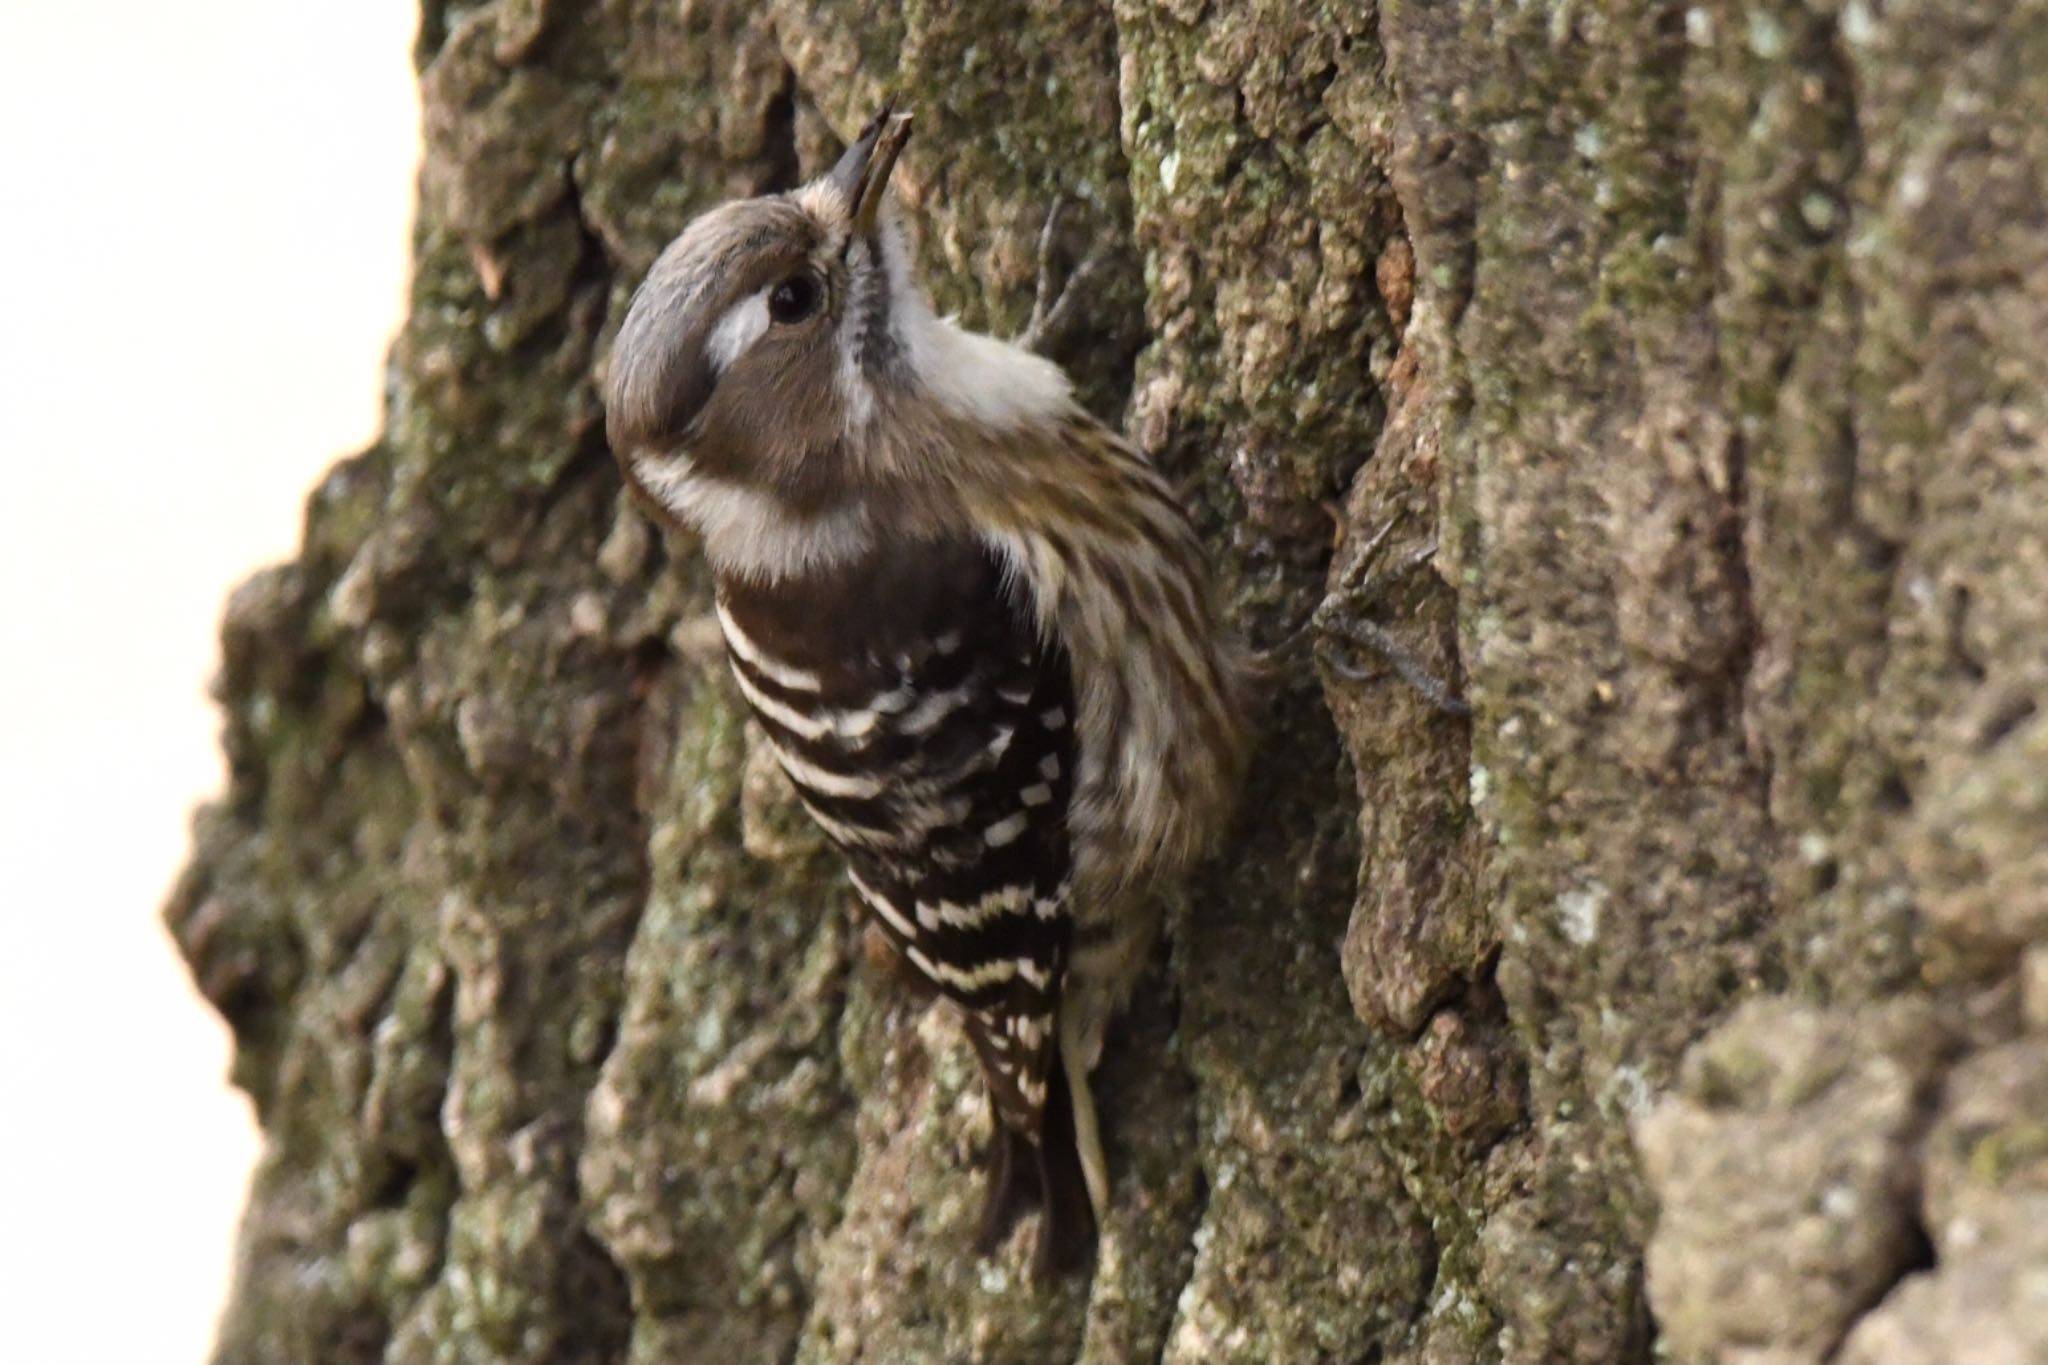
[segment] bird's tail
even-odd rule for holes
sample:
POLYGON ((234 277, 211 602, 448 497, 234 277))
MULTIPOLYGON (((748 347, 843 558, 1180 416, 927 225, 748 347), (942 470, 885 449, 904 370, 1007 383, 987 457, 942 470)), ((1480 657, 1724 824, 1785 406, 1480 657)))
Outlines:
MULTIPOLYGON (((1020 1215, 1036 1207, 1041 1214, 1033 1260, 1033 1277, 1041 1283, 1078 1268, 1086 1259, 1094 1241, 1097 1221, 1076 1120, 1077 1108, 1068 1070, 1062 1057, 1054 1057, 1048 1069, 1046 1098, 1037 1132, 1026 1132, 998 1123, 977 1243, 984 1255, 1001 1243, 1020 1215)), ((1093 1105, 1087 1099, 1085 1070, 1079 1080, 1089 1139, 1094 1131, 1093 1105)))

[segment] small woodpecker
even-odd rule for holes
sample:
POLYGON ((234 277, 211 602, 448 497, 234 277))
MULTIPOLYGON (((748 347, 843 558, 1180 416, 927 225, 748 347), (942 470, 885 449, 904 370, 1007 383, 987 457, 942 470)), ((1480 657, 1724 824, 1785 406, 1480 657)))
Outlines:
POLYGON ((607 433, 631 490, 659 522, 699 536, 716 580, 717 608, 735 678, 798 796, 841 854, 873 924, 915 972, 958 1008, 985 1077, 997 1133, 979 1240, 991 1251, 1025 1210, 1041 1210, 1033 1268, 1040 1281, 1083 1260, 1111 1197, 1088 1075, 1160 928, 1159 889, 1216 842, 1247 759, 1246 654, 1220 620, 1202 547, 1170 487, 1139 453, 1078 406, 1065 373, 1038 354, 937 318, 918 280, 887 185, 912 123, 888 103, 827 173, 794 191, 729 202, 697 218, 661 255, 634 296, 608 365, 607 433))

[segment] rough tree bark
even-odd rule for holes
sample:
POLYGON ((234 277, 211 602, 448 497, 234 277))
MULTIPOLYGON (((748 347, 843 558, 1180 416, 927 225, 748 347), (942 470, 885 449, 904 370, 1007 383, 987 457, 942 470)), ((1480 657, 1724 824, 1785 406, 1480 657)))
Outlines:
POLYGON ((2048 1359, 2048 351, 2048 2, 2029 0, 1313 4, 1190 0, 913 0, 892 16, 846 0, 427 0, 419 44, 428 129, 412 314, 393 356, 388 433, 311 499, 302 556, 238 590, 224 626, 229 793, 199 820, 197 856, 168 913, 201 985, 236 1030, 237 1072, 267 1132, 221 1362, 1294 1361, 1919 1361, 2048 1359), (821 164, 888 86, 918 111, 900 179, 940 301, 974 325, 1014 332, 1029 309, 1036 231, 1055 194, 1077 196, 1084 230, 1123 249, 1062 351, 1094 402, 1185 484, 1251 637, 1275 651, 1260 757, 1239 833, 1171 914, 1172 938, 1105 1067, 1120 1196, 1093 1279, 1030 1293, 1018 1245, 990 1264, 966 1256, 982 1111, 958 1030, 856 967, 841 875, 751 745, 707 619, 705 574, 628 509, 603 441, 594 382, 630 287, 691 212, 821 164), (1470 722, 1434 710, 1369 648, 1288 653, 1286 633, 1333 590, 1332 629, 1375 627, 1470 698, 1470 722))

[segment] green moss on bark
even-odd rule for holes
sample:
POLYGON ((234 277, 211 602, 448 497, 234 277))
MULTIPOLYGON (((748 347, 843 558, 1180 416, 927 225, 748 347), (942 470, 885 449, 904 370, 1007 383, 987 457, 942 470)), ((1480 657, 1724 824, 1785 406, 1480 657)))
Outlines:
MULTIPOLYGON (((237 592, 223 634, 230 792, 205 814, 170 917, 201 986, 230 1022, 266 1134, 221 1361, 1118 1360, 1647 1361, 1658 1340, 1640 1264, 1656 1211, 1630 1136, 1695 1040, 1762 988, 1858 1002, 1917 985, 1972 1048, 2038 1027, 2042 927, 2027 842, 2047 681, 2043 204, 2048 13, 2040 6, 1620 4, 1532 7, 1020 0, 978 8, 507 0, 425 7, 420 40, 428 135, 411 318, 395 352, 386 436, 315 493, 300 557, 237 592), (1187 492, 1246 633, 1271 650, 1259 756, 1240 828, 1173 908, 1170 935, 1099 1080, 1120 1191, 1093 1279, 1028 1292, 1021 1239, 986 1264, 965 1255, 987 1122, 958 1029, 857 966, 840 874, 746 735, 691 546, 666 547, 621 499, 595 398, 609 335, 637 278, 695 210, 819 165, 887 87, 919 114, 900 178, 935 294, 972 324, 1014 332, 1029 313, 1040 226, 1056 195, 1075 200, 1057 257, 1107 256, 1058 356, 1187 492), (1372 624, 1474 707, 1469 720, 1434 710, 1373 652, 1287 642, 1332 587, 1345 622, 1372 624)), ((2014 1262, 1994 1249, 1871 1319, 1901 1333, 2014 1262)), ((2030 1136, 1982 1159, 2025 1174, 2030 1136)))

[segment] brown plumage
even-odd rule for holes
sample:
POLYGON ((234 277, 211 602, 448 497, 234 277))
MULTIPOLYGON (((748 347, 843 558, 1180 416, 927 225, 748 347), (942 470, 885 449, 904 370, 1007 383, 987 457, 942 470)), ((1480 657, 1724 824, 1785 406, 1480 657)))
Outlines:
POLYGON ((1138 454, 1074 403, 1065 375, 1039 356, 933 317, 884 194, 910 120, 885 108, 829 173, 796 192, 730 203, 697 219, 661 257, 636 295, 610 362, 607 430, 630 484, 659 520, 700 535, 715 573, 734 673, 800 796, 841 851, 873 922, 919 974, 960 1007, 989 1085, 999 1135, 982 1232, 991 1244, 1028 1203, 1043 1208, 1036 1262, 1041 1274, 1076 1260, 1110 1196, 1087 1076, 1159 928, 1155 890, 1213 844, 1229 811, 1246 755, 1242 654, 1218 618, 1202 548, 1170 489, 1138 454))

